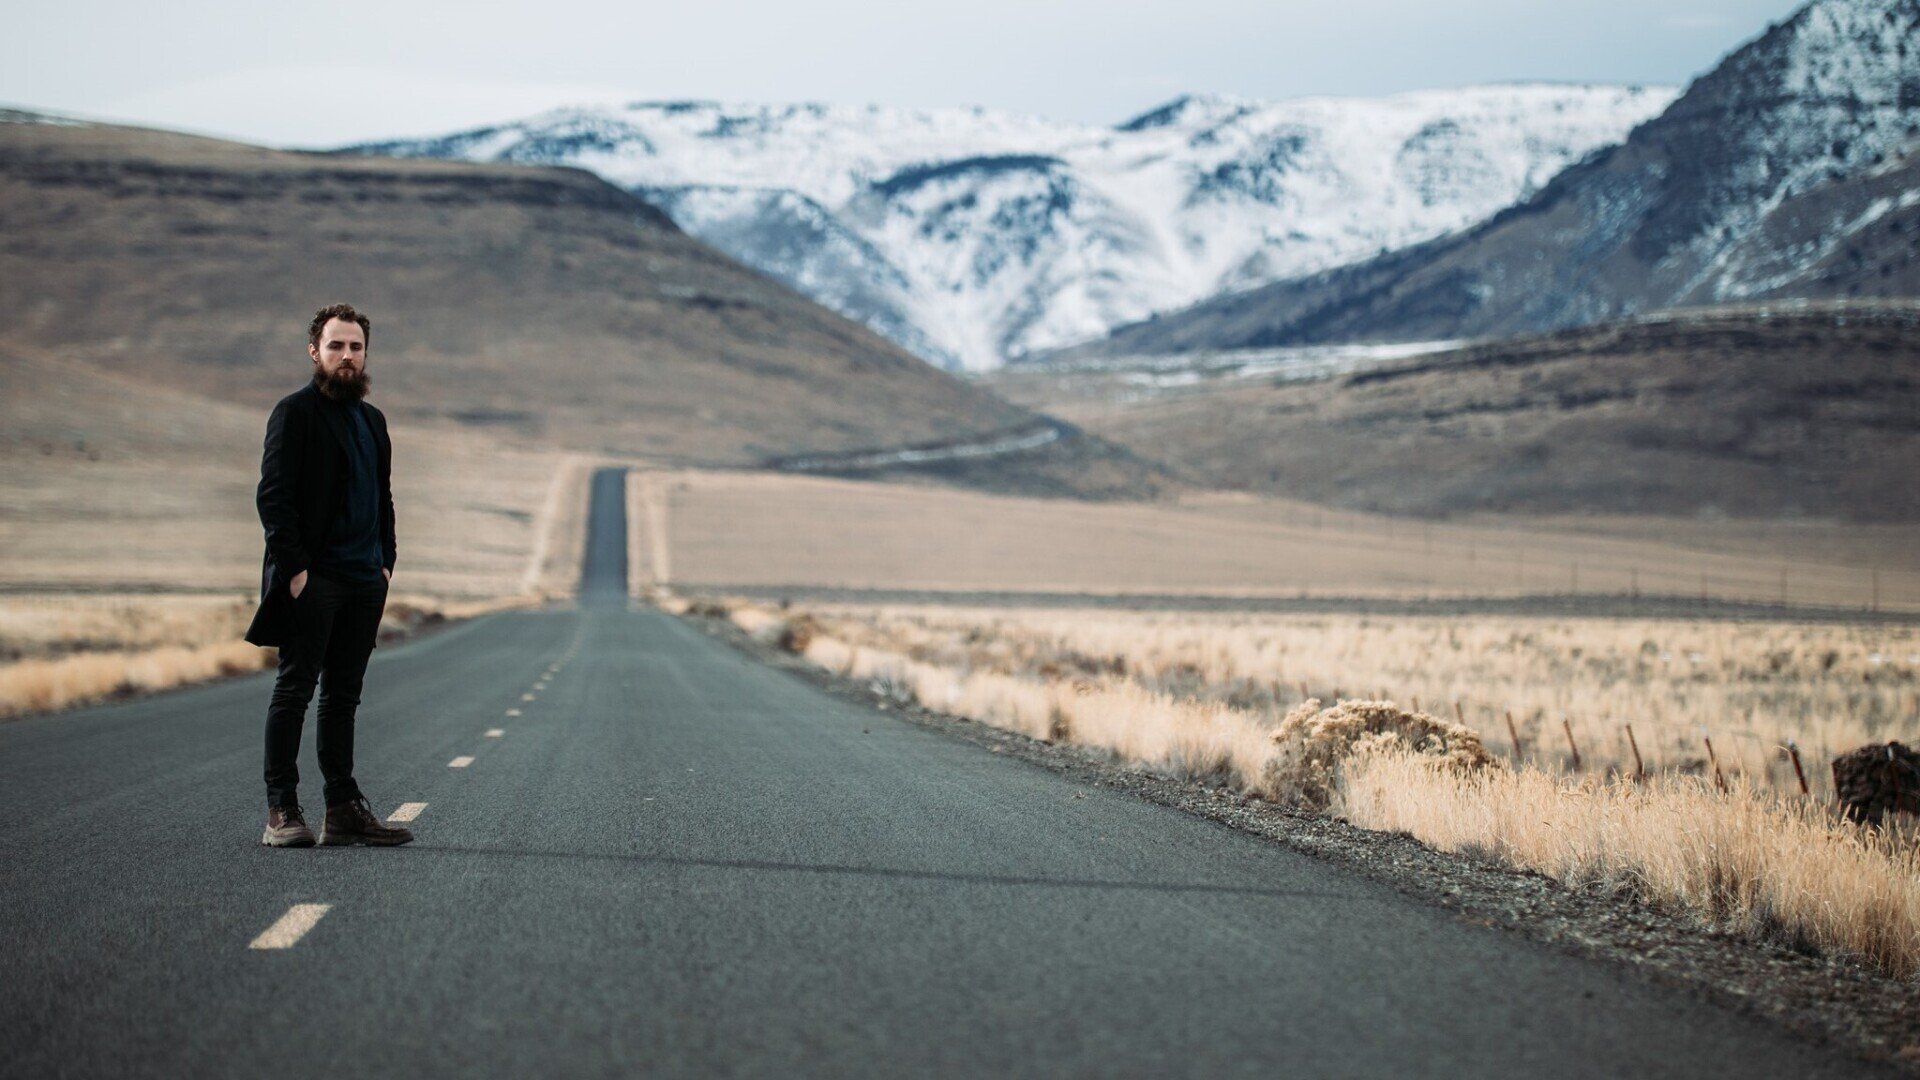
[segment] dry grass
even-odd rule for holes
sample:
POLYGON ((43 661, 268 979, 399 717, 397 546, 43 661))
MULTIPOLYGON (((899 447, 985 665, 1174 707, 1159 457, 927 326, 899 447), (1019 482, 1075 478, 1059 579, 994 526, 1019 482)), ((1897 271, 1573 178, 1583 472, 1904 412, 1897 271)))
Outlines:
POLYGON ((752 473, 682 471, 659 474, 674 583, 710 593, 748 586, 820 586, 910 590, 1248 596, 1475 597, 1632 594, 1845 607, 1920 610, 1920 526, 1853 527, 1692 521, 1672 526, 1646 519, 1534 520, 1485 518, 1469 523, 1432 523, 1329 510, 1283 499, 1196 493, 1155 503, 1098 503, 991 495, 932 487, 752 473))
MULTIPOLYGON (((1381 701, 1302 702, 1281 715, 1279 697, 1245 692, 1275 652, 1242 625, 1197 627, 1184 639, 1162 622, 1176 616, 1128 616, 1118 626, 1086 613, 816 610, 779 612, 747 603, 706 601, 693 607, 722 612, 761 640, 797 642, 808 661, 913 702, 1033 736, 1101 749, 1132 765, 1338 814, 1368 828, 1406 831, 1438 848, 1474 852, 1552 875, 1574 885, 1630 893, 1718 928, 1801 949, 1852 956, 1900 979, 1920 976, 1920 851, 1912 836, 1859 827, 1788 791, 1763 788, 1760 776, 1735 774, 1725 788, 1673 767, 1642 781, 1501 760, 1470 727, 1381 701), (1114 636, 1131 629, 1134 649, 1114 636)), ((1717 636, 1717 661, 1667 689, 1679 695, 1715 680, 1865 680, 1885 665, 1854 667, 1829 659, 1821 635, 1908 634, 1902 629, 1686 626, 1673 631, 1717 636), (1783 639, 1814 661, 1776 660, 1757 641, 1778 650, 1783 639)), ((1443 668, 1467 627, 1428 628, 1400 642, 1408 658, 1425 651, 1427 668, 1443 668)), ((1554 649, 1585 631, 1588 648, 1607 658, 1650 627, 1623 633, 1596 622, 1557 626, 1554 649)), ((1323 639, 1358 627, 1322 625, 1312 635, 1323 639)), ((1850 648, 1885 647, 1868 637, 1850 648)), ((1266 626, 1283 641, 1291 628, 1266 626)))
POLYGON ((1571 766, 1569 727, 1587 770, 1635 771, 1629 723, 1645 769, 1711 774, 1703 736, 1711 739, 1722 775, 1749 777, 1756 785, 1798 790, 1782 746, 1798 744, 1816 794, 1830 783, 1824 763, 1850 747, 1891 738, 1920 742, 1920 627, 1888 625, 1486 617, 1242 614, 820 605, 811 610, 848 641, 898 648, 919 659, 962 668, 1049 678, 1066 675, 1119 677, 1177 698, 1222 702, 1276 715, 1310 696, 1387 698, 1452 717, 1484 733, 1490 743, 1512 758, 1550 766, 1571 766), (1520 740, 1516 749, 1505 719, 1510 713, 1520 740))
POLYGON ((1375 753, 1353 761, 1343 775, 1337 811, 1368 828, 1405 831, 1438 848, 1481 853, 1579 885, 1616 889, 1701 918, 1713 926, 1796 948, 1853 955, 1900 979, 1920 975, 1920 849, 1911 841, 1845 824, 1811 803, 1777 799, 1741 783, 1724 793, 1702 778, 1660 774, 1643 783, 1570 778, 1538 769, 1490 770, 1466 776, 1437 770, 1429 762, 1400 753, 1375 753))
POLYGON ((274 663, 275 651, 251 646, 240 639, 255 607, 247 597, 26 595, 0 598, 0 653, 8 662, 0 665, 0 716, 41 711, 257 670, 274 663))
POLYGON ((79 653, 57 659, 25 660, 0 668, 0 716, 57 709, 107 698, 163 689, 188 683, 258 670, 274 663, 275 651, 258 648, 243 641, 228 641, 195 646, 167 646, 139 651, 110 651, 79 653))
MULTIPOLYGON (((68 593, 0 597, 0 718, 63 708, 269 668, 277 662, 277 650, 252 646, 241 639, 256 607, 253 598, 164 595, 77 596, 68 593)), ((422 595, 390 595, 380 631, 383 642, 403 638, 423 625, 472 617, 489 611, 538 602, 535 593, 482 601, 444 601, 422 595)))

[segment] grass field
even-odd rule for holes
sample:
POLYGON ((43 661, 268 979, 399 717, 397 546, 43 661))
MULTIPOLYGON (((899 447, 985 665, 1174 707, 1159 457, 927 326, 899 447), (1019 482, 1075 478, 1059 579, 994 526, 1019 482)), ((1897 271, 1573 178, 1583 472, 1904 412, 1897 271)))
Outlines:
MULTIPOLYGON (((242 637, 256 607, 252 595, 128 593, 12 593, 0 597, 0 717, 67 707, 272 667, 278 651, 249 645, 242 637)), ((522 594, 464 601, 395 592, 389 595, 380 631, 382 641, 405 636, 424 626, 536 601, 539 594, 522 594)))
POLYGON ((1700 597, 1784 605, 1920 611, 1920 526, 1790 525, 1624 518, 1479 519, 1460 523, 1433 523, 1334 511, 1273 498, 1201 493, 1156 503, 1104 503, 1009 497, 910 484, 883 484, 760 473, 685 471, 653 474, 653 504, 664 518, 672 581, 689 587, 822 586, 905 590, 1252 596, 1425 597, 1576 595, 1700 597))
POLYGON ((1798 746, 1812 792, 1824 796, 1831 788, 1824 764, 1836 754, 1870 741, 1920 741, 1920 628, 1913 626, 1635 619, 1250 614, 932 607, 809 606, 834 638, 958 670, 1040 679, 1089 678, 1132 684, 1152 693, 1279 717, 1308 698, 1388 700, 1464 723, 1510 760, 1571 772, 1628 774, 1667 771, 1710 777, 1716 763, 1723 777, 1785 792, 1799 789, 1786 746, 1798 746))

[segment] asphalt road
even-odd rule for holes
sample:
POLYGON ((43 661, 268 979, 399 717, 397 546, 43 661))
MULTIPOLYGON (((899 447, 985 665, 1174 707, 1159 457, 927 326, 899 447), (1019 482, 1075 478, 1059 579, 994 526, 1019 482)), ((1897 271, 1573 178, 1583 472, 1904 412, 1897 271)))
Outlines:
MULTIPOLYGON (((0 1067, 6 1075, 303 1076, 765 1075, 1754 1076, 1862 1076, 1860 1065, 1684 995, 1450 916, 1271 844, 1117 792, 1090 787, 824 695, 796 677, 759 666, 675 619, 626 605, 619 477, 598 477, 581 604, 492 615, 374 654, 358 731, 359 779, 380 812, 423 802, 407 848, 263 849, 260 741, 271 677, 262 674, 118 704, 0 724, 0 1067), (310 928, 271 932, 286 948, 250 947, 300 904, 329 905, 310 928)), ((320 801, 309 727, 302 765, 310 812, 320 801)))

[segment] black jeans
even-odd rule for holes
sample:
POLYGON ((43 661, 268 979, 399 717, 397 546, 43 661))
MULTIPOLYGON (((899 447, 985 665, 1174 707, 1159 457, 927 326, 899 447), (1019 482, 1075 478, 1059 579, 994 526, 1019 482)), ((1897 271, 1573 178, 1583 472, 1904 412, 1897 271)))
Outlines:
POLYGON ((268 711, 265 744, 265 776, 269 807, 291 807, 297 805, 298 772, 297 759, 305 716, 317 683, 321 692, 317 717, 316 749, 325 784, 325 802, 330 806, 360 798, 353 776, 354 716, 360 700, 364 673, 376 638, 387 595, 386 581, 358 585, 311 571, 298 597, 293 598, 294 634, 279 653, 278 674, 268 711))

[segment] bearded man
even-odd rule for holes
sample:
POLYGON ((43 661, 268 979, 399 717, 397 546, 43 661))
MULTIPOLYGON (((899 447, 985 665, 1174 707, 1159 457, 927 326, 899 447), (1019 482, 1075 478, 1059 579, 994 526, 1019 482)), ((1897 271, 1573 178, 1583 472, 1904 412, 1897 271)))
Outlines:
POLYGON ((321 308, 309 324, 310 383, 276 403, 268 420, 256 502, 266 541, 260 605, 245 638, 251 643, 279 648, 278 673, 267 712, 264 773, 269 811, 262 844, 275 847, 312 847, 316 840, 299 806, 297 759, 307 707, 319 685, 316 744, 327 808, 319 836, 320 845, 398 845, 413 839, 410 830, 384 823, 374 814, 354 779, 354 727, 366 666, 376 641, 397 552, 390 481, 391 446, 383 414, 367 402, 370 319, 346 304, 321 308))

